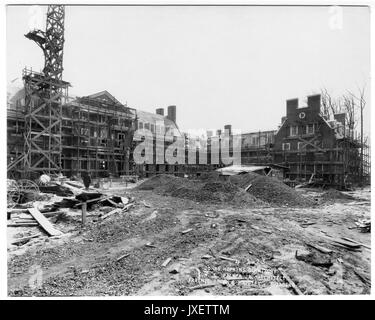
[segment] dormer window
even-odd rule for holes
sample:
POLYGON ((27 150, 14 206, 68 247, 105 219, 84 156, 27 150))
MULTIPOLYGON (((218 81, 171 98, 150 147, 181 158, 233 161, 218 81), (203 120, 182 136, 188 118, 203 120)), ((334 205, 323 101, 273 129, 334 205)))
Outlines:
POLYGON ((308 124, 306 127, 306 133, 309 134, 314 134, 315 132, 314 128, 314 124, 308 124))
POLYGON ((290 126, 290 136, 297 136, 298 132, 298 126, 290 126))

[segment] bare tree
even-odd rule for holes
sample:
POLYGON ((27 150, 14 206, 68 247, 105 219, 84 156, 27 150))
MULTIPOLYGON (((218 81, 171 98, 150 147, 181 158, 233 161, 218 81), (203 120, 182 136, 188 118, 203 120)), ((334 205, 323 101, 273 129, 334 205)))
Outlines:
POLYGON ((342 97, 342 101, 341 108, 344 113, 345 111, 346 117, 345 121, 348 127, 349 131, 349 136, 350 138, 354 138, 354 131, 356 127, 356 104, 353 97, 350 95, 343 95, 342 97))
MULTIPOLYGON (((362 88, 358 88, 358 95, 356 95, 349 91, 348 92, 351 97, 353 101, 355 100, 360 112, 360 129, 361 149, 361 153, 360 157, 361 161, 360 172, 362 178, 363 176, 363 158, 364 146, 363 127, 363 112, 366 105, 365 95, 365 91, 366 87, 365 86, 362 88)), ((366 141, 367 143, 367 138, 366 141)))
POLYGON ((321 89, 321 97, 322 113, 329 118, 340 111, 340 100, 338 99, 333 98, 326 88, 321 89))

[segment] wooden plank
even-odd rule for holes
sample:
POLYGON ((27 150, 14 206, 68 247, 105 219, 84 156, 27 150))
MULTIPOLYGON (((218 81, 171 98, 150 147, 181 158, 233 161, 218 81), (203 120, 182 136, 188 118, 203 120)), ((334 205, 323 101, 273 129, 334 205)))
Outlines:
POLYGON ((190 229, 189 229, 182 231, 182 234, 185 234, 193 230, 191 227, 190 229))
POLYGON ((252 186, 252 184, 249 184, 245 189, 246 193, 252 186))
POLYGON ((192 290, 196 290, 203 289, 213 287, 216 285, 214 284, 201 284, 203 285, 199 285, 192 287, 190 287, 189 290, 194 291, 192 290))
POLYGON ((30 239, 35 238, 41 236, 41 235, 42 234, 39 233, 35 234, 21 238, 16 239, 11 242, 11 244, 16 244, 24 242, 28 242, 30 239))
POLYGON ((130 254, 131 253, 127 253, 123 255, 118 258, 117 257, 117 262, 123 259, 124 258, 128 257, 130 254))
POLYGON ((318 245, 312 245, 314 244, 305 243, 309 246, 316 249, 317 250, 321 252, 326 253, 328 254, 333 252, 333 251, 329 249, 318 245))
POLYGON ((34 223, 18 223, 8 224, 7 227, 31 227, 40 225, 36 222, 34 223))
POLYGON ((289 276, 280 268, 278 268, 279 272, 281 273, 284 278, 294 290, 298 295, 304 295, 301 291, 289 276))
POLYGON ((333 241, 337 243, 346 247, 352 248, 356 249, 354 248, 360 248, 361 245, 360 245, 356 243, 352 242, 342 239, 333 239, 333 241))
POLYGON ((166 267, 172 259, 170 256, 169 258, 168 258, 163 262, 162 267, 166 267))
POLYGON ((54 228, 53 226, 47 218, 36 208, 28 208, 29 213, 34 217, 34 218, 47 233, 50 236, 55 236, 60 235, 63 233, 62 232, 54 228))
POLYGON ((232 258, 228 258, 223 256, 218 257, 223 260, 232 261, 230 262, 235 262, 235 263, 239 261, 237 260, 232 258))
POLYGON ((103 220, 116 213, 121 211, 121 210, 117 208, 118 209, 115 209, 103 215, 101 218, 103 220))
POLYGON ((362 246, 368 249, 371 249, 371 247, 362 243, 356 241, 352 239, 344 237, 341 238, 343 239, 349 241, 362 246))
POLYGON ((81 219, 82 217, 82 225, 84 226, 86 224, 87 208, 87 203, 83 203, 82 206, 81 211, 82 209, 81 219))

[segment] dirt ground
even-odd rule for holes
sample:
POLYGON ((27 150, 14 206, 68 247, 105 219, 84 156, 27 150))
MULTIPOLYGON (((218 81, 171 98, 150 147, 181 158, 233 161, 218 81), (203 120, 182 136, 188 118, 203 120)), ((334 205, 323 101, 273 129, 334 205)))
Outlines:
MULTIPOLYGON (((370 248, 370 233, 361 233, 354 223, 360 218, 370 218, 370 188, 347 193, 354 199, 324 199, 322 190, 298 189, 303 196, 320 203, 311 207, 279 207, 270 205, 259 207, 236 206, 228 203, 206 203, 160 195, 148 190, 143 191, 118 184, 101 191, 113 195, 135 197, 135 206, 127 212, 113 215, 101 222, 95 211, 89 212, 86 227, 81 226, 79 210, 70 210, 63 220, 53 224, 65 234, 57 237, 40 236, 21 246, 8 245, 8 296, 73 296, 174 295, 292 295, 297 294, 282 274, 286 274, 304 295, 370 294, 370 248), (356 252, 336 245, 333 239, 342 237, 349 238, 366 245, 356 252), (316 245, 333 251, 326 253, 316 250, 316 245), (163 263, 170 258, 169 264, 163 263)), ((43 231, 37 227, 8 228, 8 239, 43 231)))

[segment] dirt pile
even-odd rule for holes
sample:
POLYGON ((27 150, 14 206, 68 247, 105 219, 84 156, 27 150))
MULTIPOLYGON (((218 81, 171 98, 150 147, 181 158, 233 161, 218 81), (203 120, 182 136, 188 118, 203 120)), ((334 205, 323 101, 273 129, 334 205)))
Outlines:
POLYGON ((264 203, 250 194, 245 192, 242 188, 233 184, 229 181, 217 181, 215 178, 214 181, 207 177, 201 180, 190 180, 169 175, 157 175, 147 180, 138 186, 137 189, 142 190, 152 190, 159 194, 160 194, 202 202, 206 201, 211 202, 229 202, 236 205, 247 204, 254 204, 261 205, 264 203))
POLYGON ((358 200, 358 199, 348 194, 346 194, 335 189, 329 189, 328 191, 324 192, 321 196, 322 199, 327 201, 342 200, 350 200, 348 201, 358 200))
POLYGON ((295 189, 291 188, 278 179, 253 173, 248 173, 246 174, 232 176, 228 179, 233 183, 242 188, 247 188, 251 183, 251 187, 248 188, 247 192, 259 199, 265 202, 276 205, 285 206, 309 206, 313 204, 313 202, 303 196, 297 191, 295 189))
POLYGON ((170 175, 157 175, 147 180, 137 187, 140 190, 153 190, 157 193, 196 201, 229 202, 237 204, 254 203, 262 204, 267 203, 283 206, 309 206, 314 203, 303 196, 297 191, 277 179, 253 173, 247 173, 218 179, 217 175, 205 175, 202 179, 196 180, 191 180, 170 175), (251 187, 246 192, 245 190, 251 183, 251 187))

